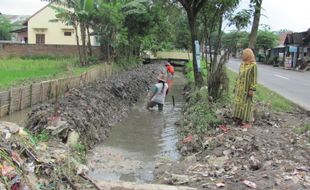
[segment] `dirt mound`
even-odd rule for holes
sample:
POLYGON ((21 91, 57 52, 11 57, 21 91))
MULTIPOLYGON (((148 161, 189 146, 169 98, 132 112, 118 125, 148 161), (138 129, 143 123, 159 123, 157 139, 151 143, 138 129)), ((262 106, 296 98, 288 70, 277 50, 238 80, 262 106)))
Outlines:
POLYGON ((273 113, 266 110, 256 114, 258 114, 252 128, 246 129, 235 126, 232 119, 226 116, 231 116, 231 109, 225 108, 222 110, 218 110, 219 117, 224 120, 224 124, 220 125, 204 134, 195 134, 189 135, 180 142, 181 153, 185 155, 183 159, 180 163, 160 163, 157 170, 158 182, 169 184, 183 184, 201 189, 209 188, 214 189, 246 189, 250 188, 265 189, 310 189, 310 131, 305 129, 310 122, 309 113, 298 109, 291 113, 273 113))
POLYGON ((70 132, 71 131, 77 131, 81 136, 81 141, 86 145, 91 146, 99 142, 104 140, 107 136, 111 126, 125 116, 132 104, 136 102, 141 95, 146 93, 147 89, 155 80, 155 76, 159 70, 159 65, 148 65, 144 66, 140 66, 132 70, 124 72, 88 86, 74 89, 65 94, 65 97, 61 99, 57 102, 52 104, 46 104, 36 107, 29 116, 29 119, 26 126, 32 132, 37 133, 48 130, 52 134, 61 137, 65 143, 70 132))

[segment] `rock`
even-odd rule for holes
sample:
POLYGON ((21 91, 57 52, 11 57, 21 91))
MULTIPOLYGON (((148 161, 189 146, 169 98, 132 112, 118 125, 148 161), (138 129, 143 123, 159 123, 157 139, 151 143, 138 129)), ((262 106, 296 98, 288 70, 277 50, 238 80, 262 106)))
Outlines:
POLYGON ((70 132, 68 136, 67 145, 71 147, 75 146, 77 143, 78 145, 79 135, 77 132, 73 131, 71 132, 70 132))
POLYGON ((185 175, 172 174, 171 177, 173 181, 173 185, 174 184, 180 185, 188 183, 190 180, 189 176, 185 175))
POLYGON ((261 168, 262 166, 261 162, 253 156, 251 156, 249 160, 250 165, 250 169, 253 170, 257 170, 261 168))
POLYGON ((4 184, 0 182, 0 189, 3 190, 1 189, 5 190, 6 188, 4 184))
POLYGON ((11 132, 9 133, 13 133, 14 134, 18 132, 20 128, 17 124, 9 122, 0 121, 0 130, 7 129, 11 132))
POLYGON ((227 156, 231 154, 232 152, 229 148, 228 150, 224 150, 223 153, 226 157, 227 156))
POLYGON ((25 129, 21 128, 20 128, 18 133, 19 133, 20 136, 28 136, 28 133, 23 130, 25 129))
POLYGON ((219 157, 211 156, 210 157, 208 160, 208 163, 211 165, 215 166, 217 168, 223 168, 224 165, 228 159, 228 157, 226 156, 219 157))
POLYGON ((217 182, 216 187, 221 188, 227 186, 223 183, 218 183, 217 182))

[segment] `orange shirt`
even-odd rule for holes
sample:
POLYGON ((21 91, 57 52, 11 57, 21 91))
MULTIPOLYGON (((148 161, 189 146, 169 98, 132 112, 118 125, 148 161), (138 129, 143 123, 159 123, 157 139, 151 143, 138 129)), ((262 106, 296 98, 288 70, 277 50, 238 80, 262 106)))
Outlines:
POLYGON ((167 66, 166 67, 168 72, 172 74, 174 74, 174 70, 173 66, 169 65, 167 66))

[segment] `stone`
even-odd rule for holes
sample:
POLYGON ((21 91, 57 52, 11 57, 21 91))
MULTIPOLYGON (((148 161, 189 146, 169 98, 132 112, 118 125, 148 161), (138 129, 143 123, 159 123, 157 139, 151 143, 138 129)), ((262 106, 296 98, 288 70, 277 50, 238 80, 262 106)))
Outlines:
POLYGON ((251 156, 249 160, 250 165, 250 169, 253 170, 257 170, 261 168, 262 166, 261 162, 253 156, 251 156))
POLYGON ((208 163, 211 165, 215 166, 217 168, 223 168, 224 165, 228 159, 228 157, 226 156, 219 157, 211 156, 210 157, 208 160, 208 163))
POLYGON ((77 144, 79 139, 79 134, 75 131, 71 131, 73 132, 70 132, 68 136, 67 145, 71 147, 76 145, 77 144))

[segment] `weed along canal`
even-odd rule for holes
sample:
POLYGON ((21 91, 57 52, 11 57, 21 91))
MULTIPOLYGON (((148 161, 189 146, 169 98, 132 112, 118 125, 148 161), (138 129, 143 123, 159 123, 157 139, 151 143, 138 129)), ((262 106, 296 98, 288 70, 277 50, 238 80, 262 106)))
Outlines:
POLYGON ((131 181, 140 183, 147 182, 152 182, 154 177, 153 173, 157 161, 164 159, 175 161, 179 159, 180 156, 176 148, 176 144, 178 140, 176 123, 181 119, 181 107, 183 103, 182 90, 185 84, 185 78, 179 71, 175 75, 174 84, 166 99, 163 112, 158 112, 156 107, 149 111, 145 107, 145 98, 142 97, 130 110, 128 116, 119 123, 113 126, 108 138, 103 144, 100 144, 91 150, 87 157, 90 177, 96 180, 114 180, 131 181), (175 106, 173 106, 173 99, 174 96, 175 106))

